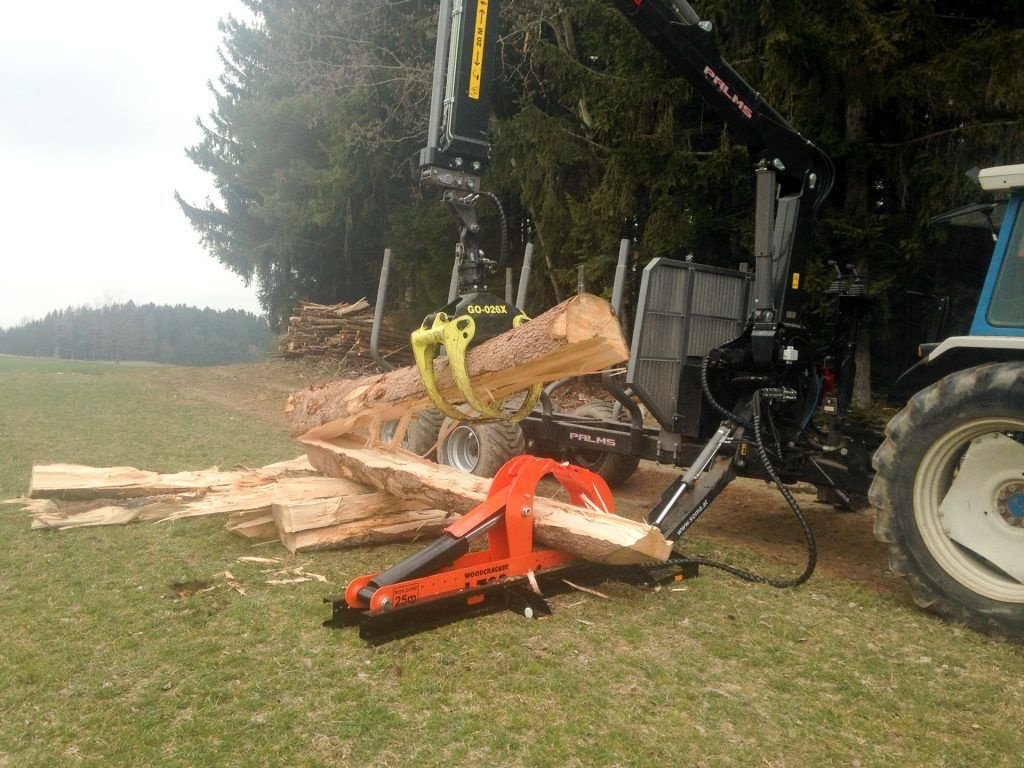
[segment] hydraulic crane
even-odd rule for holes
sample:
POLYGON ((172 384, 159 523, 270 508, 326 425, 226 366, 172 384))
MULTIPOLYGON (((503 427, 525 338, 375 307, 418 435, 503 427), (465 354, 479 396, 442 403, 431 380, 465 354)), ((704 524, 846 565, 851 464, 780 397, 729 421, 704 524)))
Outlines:
MULTIPOLYGON (((529 452, 575 461, 612 481, 624 479, 640 457, 687 468, 651 509, 648 520, 672 540, 679 539, 737 473, 773 480, 793 510, 808 541, 808 563, 799 577, 777 581, 726 568, 744 577, 788 587, 808 579, 816 559, 813 536, 785 483, 808 481, 850 507, 866 499, 872 479, 871 455, 878 474, 870 493, 879 511, 879 536, 889 544, 893 568, 906 575, 919 602, 947 616, 983 628, 1024 633, 1024 576, 1018 566, 1024 547, 1024 415, 1019 394, 1024 385, 1024 314, 1016 297, 1022 294, 1024 165, 983 171, 981 187, 1011 196, 970 337, 954 337, 931 349, 905 377, 906 407, 882 436, 850 419, 857 328, 864 311, 866 289, 855 268, 838 264, 828 293, 834 308, 829 340, 815 342, 803 307, 815 221, 836 176, 830 157, 799 133, 720 57, 713 26, 685 0, 609 0, 721 117, 733 138, 747 145, 755 179, 754 274, 656 258, 644 269, 625 384, 606 378, 609 391, 628 415, 628 423, 553 413, 549 399, 536 387, 514 415, 478 397, 464 375, 460 385, 465 400, 485 419, 520 418, 529 452), (921 415, 933 412, 938 396, 958 403, 959 412, 936 411, 937 428, 921 415), (638 400, 658 422, 657 428, 643 424, 638 400)), ((443 401, 431 385, 432 358, 444 344, 455 367, 461 366, 467 346, 527 320, 521 309, 486 292, 490 265, 480 249, 476 207, 489 158, 488 99, 495 59, 499 0, 441 0, 428 143, 420 156, 422 179, 441 187, 445 204, 460 226, 456 273, 449 304, 412 335, 418 363, 437 407, 455 419, 465 415, 443 401)))

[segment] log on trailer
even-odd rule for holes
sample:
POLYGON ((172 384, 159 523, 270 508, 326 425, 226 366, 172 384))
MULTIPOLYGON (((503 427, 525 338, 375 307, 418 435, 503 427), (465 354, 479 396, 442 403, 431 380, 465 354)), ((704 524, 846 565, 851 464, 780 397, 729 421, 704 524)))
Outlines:
MULTIPOLYGON (((471 348, 467 355, 467 370, 477 391, 498 398, 527 389, 536 383, 597 372, 628 359, 628 350, 620 328, 608 302, 594 296, 582 294, 566 301, 522 326, 471 348)), ((286 409, 291 415, 291 435, 327 440, 361 428, 370 428, 383 421, 433 407, 416 368, 408 367, 375 376, 318 385, 293 393, 286 409)), ((443 397, 454 403, 459 396, 445 357, 434 361, 436 378, 443 397)))
MULTIPOLYGON (((486 499, 490 481, 438 465, 402 450, 390 451, 366 447, 356 440, 343 438, 327 441, 303 438, 310 461, 318 470, 333 476, 349 478, 381 489, 401 498, 420 499, 435 507, 463 515, 486 499)), ((534 535, 540 543, 590 561, 614 564, 661 562, 669 557, 672 546, 655 527, 612 514, 588 510, 546 498, 536 497, 533 511, 534 535)))

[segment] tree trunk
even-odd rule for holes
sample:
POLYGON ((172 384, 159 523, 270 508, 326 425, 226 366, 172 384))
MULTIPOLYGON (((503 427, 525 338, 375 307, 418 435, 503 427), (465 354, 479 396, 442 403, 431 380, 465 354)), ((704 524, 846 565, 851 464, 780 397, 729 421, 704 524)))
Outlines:
MULTIPOLYGON (((845 207, 848 212, 860 217, 867 217, 870 207, 870 169, 865 159, 863 146, 867 136, 868 109, 864 99, 855 94, 864 92, 864 73, 855 67, 847 75, 850 86, 848 90, 845 114, 846 140, 853 149, 847 161, 845 199, 845 207)), ((870 353, 871 344, 870 319, 867 315, 862 321, 856 340, 855 374, 852 396, 852 404, 863 407, 869 406, 872 400, 870 353)), ((863 273, 869 268, 863 257, 857 259, 857 268, 863 273)))
MULTIPOLYGON (((419 499, 448 512, 463 514, 473 509, 486 499, 490 481, 431 463, 407 452, 391 452, 363 447, 351 439, 328 441, 303 439, 311 463, 319 470, 335 477, 346 477, 391 493, 401 498, 419 499)), ((656 528, 608 513, 595 512, 537 496, 533 506, 534 535, 540 543, 590 561, 617 564, 660 562, 668 558, 672 547, 656 528)))
MULTIPOLYGON (((517 329, 506 332, 471 349, 467 356, 468 372, 477 390, 499 398, 527 388, 537 383, 599 371, 628 359, 628 348, 608 302, 594 296, 580 295, 566 301, 517 329)), ((344 380, 311 387, 292 394, 285 409, 291 413, 291 435, 318 439, 330 439, 352 431, 432 407, 416 367, 409 367, 352 381, 344 380)), ((445 357, 435 361, 434 369, 442 396, 455 401, 459 396, 445 357)))

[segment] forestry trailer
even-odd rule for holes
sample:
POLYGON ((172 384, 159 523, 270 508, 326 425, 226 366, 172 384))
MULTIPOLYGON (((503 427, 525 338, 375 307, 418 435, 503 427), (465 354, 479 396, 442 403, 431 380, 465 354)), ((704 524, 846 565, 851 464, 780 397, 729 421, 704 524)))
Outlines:
MULTIPOLYGON (((615 484, 627 478, 642 458, 687 469, 652 508, 648 520, 675 542, 738 473, 775 482, 803 527, 809 546, 808 566, 799 577, 779 582, 728 569, 740 575, 785 587, 806 581, 815 564, 814 538, 786 484, 809 482, 836 502, 853 507, 869 498, 877 509, 876 535, 889 546, 891 567, 906 578, 918 603, 954 621, 1006 634, 1024 635, 1024 212, 1024 165, 988 169, 979 175, 983 190, 1009 192, 1009 200, 969 336, 952 337, 923 349, 921 360, 899 380, 902 410, 881 434, 857 424, 850 416, 856 341, 866 302, 865 286, 854 268, 837 264, 829 293, 835 311, 829 329, 809 329, 804 306, 806 271, 817 212, 833 186, 834 170, 828 155, 798 133, 720 57, 713 28, 684 0, 609 0, 723 118, 733 138, 749 146, 755 178, 754 273, 657 258, 643 269, 627 374, 603 379, 617 405, 592 404, 571 415, 556 413, 548 391, 533 390, 511 420, 474 393, 466 376, 460 385, 465 399, 486 421, 472 421, 438 396, 430 362, 443 345, 458 370, 467 346, 523 322, 524 274, 516 305, 486 292, 490 264, 480 252, 476 208, 488 159, 488 97, 496 46, 497 0, 441 0, 429 138, 420 158, 423 178, 442 188, 445 202, 461 227, 449 306, 429 317, 412 337, 418 361, 439 412, 420 419, 408 438, 413 449, 432 445, 445 414, 439 461, 490 476, 514 453, 524 452, 573 462, 615 484), (648 424, 638 402, 657 423, 648 424)), ((621 253, 612 306, 620 310, 628 242, 621 253)))

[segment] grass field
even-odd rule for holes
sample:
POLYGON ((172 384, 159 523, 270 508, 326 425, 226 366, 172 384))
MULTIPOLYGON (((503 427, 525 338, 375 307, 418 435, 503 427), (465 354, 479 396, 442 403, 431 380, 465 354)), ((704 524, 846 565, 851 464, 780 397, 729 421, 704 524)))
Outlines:
MULTIPOLYGON (((0 766, 482 766, 1021 766, 1024 762, 1024 649, 947 625, 864 583, 820 575, 798 590, 778 591, 709 572, 682 588, 652 591, 610 582, 602 587, 609 600, 581 593, 558 596, 553 617, 536 622, 502 613, 369 649, 354 632, 323 629, 325 585, 268 586, 263 566, 236 562, 240 555, 273 555, 341 584, 353 576, 388 565, 413 549, 393 547, 290 557, 282 549, 234 539, 217 520, 76 530, 59 533, 33 532, 17 506, 0 510, 0 766), (244 596, 226 585, 225 569, 245 586, 244 596), (183 594, 184 582, 209 584, 212 590, 183 594)), ((33 460, 132 465, 168 471, 210 466, 257 465, 298 455, 279 412, 282 394, 305 383, 304 371, 280 363, 209 369, 90 364, 0 357, 0 499, 23 494, 33 460)), ((756 557, 718 541, 697 542, 739 563, 758 565, 756 557)))

